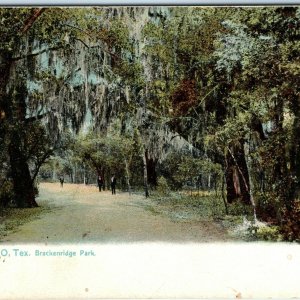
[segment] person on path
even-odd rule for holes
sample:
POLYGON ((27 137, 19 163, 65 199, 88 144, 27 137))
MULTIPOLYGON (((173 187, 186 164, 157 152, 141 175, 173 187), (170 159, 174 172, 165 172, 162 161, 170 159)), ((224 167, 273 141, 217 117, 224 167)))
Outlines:
POLYGON ((61 189, 63 187, 64 181, 64 177, 62 176, 60 176, 59 180, 61 185, 61 189))
POLYGON ((111 186, 112 194, 116 194, 116 189, 115 191, 116 187, 116 178, 114 174, 111 178, 111 186))
POLYGON ((99 189, 99 191, 100 193, 103 186, 103 178, 99 175, 97 180, 99 189))

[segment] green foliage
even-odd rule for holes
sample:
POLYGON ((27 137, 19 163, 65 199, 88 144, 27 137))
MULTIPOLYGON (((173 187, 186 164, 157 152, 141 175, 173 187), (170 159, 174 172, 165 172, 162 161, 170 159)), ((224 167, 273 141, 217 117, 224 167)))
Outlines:
POLYGON ((19 227, 26 223, 37 219, 41 217, 41 215, 50 211, 50 207, 38 207, 34 208, 23 209, 17 208, 4 208, 1 212, 1 221, 0 232, 0 239, 4 238, 3 237, 8 235, 11 231, 15 231, 19 227))
POLYGON ((144 87, 145 83, 142 65, 138 62, 130 62, 127 60, 118 60, 118 62, 114 67, 114 72, 119 75, 122 79, 124 83, 135 88, 135 89, 140 90, 144 87))
POLYGON ((190 156, 183 156, 182 160, 178 165, 178 170, 176 173, 175 178, 179 181, 183 182, 190 181, 194 183, 197 182, 199 175, 206 175, 213 174, 217 176, 220 176, 221 172, 221 166, 212 162, 209 160, 194 158, 190 156))
POLYGON ((283 208, 283 213, 282 224, 280 228, 280 231, 283 236, 284 240, 291 241, 295 241, 300 242, 300 206, 299 201, 296 201, 290 210, 284 209, 283 208))
POLYGON ((145 83, 144 78, 143 68, 141 63, 136 57, 134 46, 134 40, 130 37, 129 26, 122 18, 113 18, 104 26, 106 26, 105 30, 106 34, 101 37, 107 44, 111 52, 113 74, 112 75, 119 78, 115 79, 118 81, 122 80, 122 86, 126 85, 130 86, 133 90, 137 89, 138 91, 142 89, 145 83))
POLYGON ((28 16, 31 10, 28 8, 21 8, 17 10, 9 8, 0 8, 0 34, 2 41, 0 48, 1 50, 10 51, 14 51, 14 44, 18 38, 21 38, 21 30, 24 22, 28 16))
POLYGON ((93 30, 95 33, 98 24, 97 17, 100 13, 100 11, 92 10, 92 8, 51 8, 44 8, 42 13, 40 15, 32 24, 29 28, 28 32, 24 33, 25 24, 34 16, 36 9, 34 8, 0 8, 0 36, 4 38, 1 47, 2 50, 11 51, 18 51, 19 42, 24 41, 24 37, 27 33, 30 37, 34 37, 39 42, 39 46, 46 46, 65 47, 75 40, 83 38, 85 40, 89 37, 95 38, 96 34, 93 35, 93 30))
POLYGON ((124 136, 119 135, 115 128, 111 127, 106 136, 102 134, 98 134, 90 131, 88 134, 81 134, 75 141, 72 147, 72 151, 67 154, 64 160, 65 162, 64 168, 65 172, 70 173, 66 168, 71 164, 66 164, 66 160, 72 163, 77 162, 77 164, 84 164, 85 169, 87 167, 95 173, 104 176, 110 176, 114 174, 120 179, 124 177, 130 179, 131 175, 135 171, 130 171, 133 164, 132 159, 135 149, 134 140, 131 139, 124 136))
POLYGON ((133 47, 131 43, 130 42, 128 25, 127 27, 126 25, 122 19, 112 19, 109 24, 108 27, 109 29, 107 37, 109 39, 107 40, 109 45, 114 48, 119 52, 123 52, 124 54, 129 51, 129 53, 133 51, 133 47))
MULTIPOLYGON (((168 8, 169 14, 158 14, 147 22, 142 30, 142 37, 133 35, 130 28, 138 31, 133 20, 127 15, 126 23, 121 14, 108 16, 106 9, 88 8, 48 8, 41 11, 37 8, 0 8, 0 55, 1 71, 4 75, 9 59, 16 60, 16 68, 8 73, 19 75, 14 79, 22 87, 19 91, 10 79, 10 85, 2 83, 0 94, 0 145, 1 181, 9 171, 8 146, 15 136, 20 138, 20 147, 33 175, 51 154, 56 146, 39 123, 25 121, 27 109, 49 114, 54 120, 58 115, 44 88, 53 84, 56 88, 51 98, 61 97, 61 105, 74 96, 70 77, 76 77, 74 66, 63 66, 69 70, 58 77, 50 67, 42 70, 36 67, 34 57, 53 51, 66 57, 76 56, 81 44, 91 57, 97 57, 100 48, 105 54, 106 63, 109 70, 103 78, 110 96, 120 89, 120 107, 111 106, 112 96, 93 99, 94 113, 105 120, 105 124, 111 123, 111 115, 119 113, 120 124, 110 126, 105 134, 89 133, 78 137, 61 158, 51 162, 44 168, 45 174, 55 166, 59 172, 71 173, 75 165, 85 170, 110 173, 114 172, 131 179, 142 169, 140 154, 147 148, 140 131, 142 126, 154 133, 156 126, 177 133, 198 150, 191 155, 169 152, 165 160, 160 161, 159 189, 163 193, 171 187, 177 189, 188 183, 194 187, 200 177, 213 177, 215 183, 228 176, 228 171, 241 169, 238 160, 244 162, 242 168, 258 207, 259 218, 281 224, 286 240, 299 239, 298 211, 294 206, 300 186, 299 89, 299 17, 299 7, 215 8, 190 7, 168 8), (61 96, 63 86, 70 96, 61 96), (135 120, 138 111, 142 111, 139 120, 135 120), (102 107, 108 107, 102 117, 102 107), (26 84, 29 77, 32 84, 26 84)), ((63 106, 63 126, 71 119, 77 130, 83 121, 86 105, 81 94, 68 106, 63 106)), ((82 91, 81 85, 86 74, 81 74, 76 87, 78 94, 82 91)), ((241 184, 235 172, 235 187, 241 184)), ((242 211, 233 204, 229 209, 242 211)), ((84 88, 86 98, 92 98, 84 88)))
POLYGON ((163 176, 160 176, 157 181, 157 191, 160 197, 161 196, 168 196, 170 194, 170 190, 171 191, 167 181, 163 176))
MULTIPOLYGON (((239 148, 245 156, 247 172, 251 179, 249 185, 258 205, 259 217, 282 224, 282 210, 288 209, 295 199, 295 191, 299 190, 300 174, 297 170, 299 163, 299 139, 296 134, 299 130, 299 108, 296 78, 299 64, 299 8, 283 8, 213 9, 190 9, 190 16, 183 16, 181 8, 173 11, 174 16, 162 24, 149 24, 145 29, 145 35, 148 39, 147 52, 155 57, 153 64, 158 67, 162 65, 168 72, 167 77, 162 71, 159 80, 159 85, 153 84, 154 103, 167 103, 164 98, 173 98, 172 104, 175 117, 170 123, 176 131, 193 143, 199 150, 206 153, 212 163, 223 161, 219 169, 219 175, 228 168, 240 168, 234 149, 239 148), (228 165, 228 156, 233 158, 234 166, 228 165), (172 87, 165 90, 167 83, 172 87)), ((192 158, 179 158, 174 182, 193 182, 204 168, 202 162, 192 158)), ((296 218, 291 218, 294 227, 298 228, 296 218)), ((296 228, 292 235, 297 237, 296 228)), ((164 170, 169 173, 170 166, 164 170)))
POLYGON ((12 182, 8 180, 5 180, 1 182, 0 193, 0 206, 7 206, 9 202, 13 200, 14 196, 13 187, 12 182))
POLYGON ((179 194, 173 192, 171 196, 160 196, 159 198, 155 198, 155 201, 160 205, 161 205, 163 210, 167 209, 174 214, 178 214, 179 215, 183 212, 190 214, 192 219, 211 220, 217 220, 221 219, 225 217, 224 206, 221 198, 217 197, 212 193, 208 193, 198 196, 197 194, 192 196, 183 193, 179 194))
POLYGON ((259 227, 256 232, 256 237, 261 240, 272 241, 280 241, 282 240, 282 236, 280 233, 279 227, 277 226, 262 226, 264 227, 259 227))

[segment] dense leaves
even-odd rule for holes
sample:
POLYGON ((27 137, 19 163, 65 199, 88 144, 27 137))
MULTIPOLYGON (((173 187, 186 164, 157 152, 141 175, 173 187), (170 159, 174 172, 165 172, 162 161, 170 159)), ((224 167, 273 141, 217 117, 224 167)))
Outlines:
MULTIPOLYGON (((132 184, 143 185, 148 195, 148 184, 155 186, 158 182, 162 190, 179 189, 184 187, 221 190, 226 203, 249 205, 261 220, 278 224, 287 240, 299 239, 298 204, 300 189, 300 106, 299 93, 300 9, 296 7, 218 8, 214 7, 132 8, 28 8, 12 9, 4 8, 0 10, 0 34, 2 41, 0 48, 0 115, 1 179, 4 184, 11 173, 15 197, 21 197, 20 191, 26 188, 17 184, 23 176, 28 176, 27 184, 31 185, 42 164, 54 153, 47 165, 42 167, 43 174, 54 172, 67 174, 73 182, 102 175, 107 179, 116 172, 130 192, 132 184), (74 135, 68 149, 59 152, 63 135, 74 135)), ((22 201, 33 205, 32 189, 22 201)), ((2 195, 6 195, 10 183, 5 183, 2 195)))

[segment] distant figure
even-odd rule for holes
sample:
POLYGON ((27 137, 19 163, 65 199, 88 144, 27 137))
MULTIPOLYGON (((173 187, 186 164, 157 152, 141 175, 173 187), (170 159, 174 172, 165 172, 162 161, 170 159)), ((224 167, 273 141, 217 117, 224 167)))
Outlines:
POLYGON ((114 174, 111 178, 111 186, 112 194, 116 194, 116 189, 115 191, 116 185, 116 178, 114 174))
POLYGON ((63 187, 64 181, 64 177, 62 176, 60 176, 59 181, 60 179, 61 189, 63 187))
POLYGON ((103 187, 103 182, 104 184, 103 179, 100 175, 99 175, 97 180, 99 189, 99 192, 101 192, 101 188, 103 187))

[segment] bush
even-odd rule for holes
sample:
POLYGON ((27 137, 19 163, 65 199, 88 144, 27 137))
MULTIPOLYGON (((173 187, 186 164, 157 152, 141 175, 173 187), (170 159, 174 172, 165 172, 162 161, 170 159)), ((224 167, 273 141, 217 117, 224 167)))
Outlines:
POLYGON ((259 227, 257 230, 256 235, 258 239, 269 241, 278 241, 282 240, 282 237, 279 231, 279 227, 277 226, 271 226, 273 227, 267 226, 263 226, 265 227, 259 227))
POLYGON ((171 191, 169 186, 165 177, 162 176, 158 178, 157 187, 157 191, 160 196, 167 196, 169 195, 171 191))
POLYGON ((13 200, 14 196, 13 190, 13 186, 12 182, 8 180, 4 180, 0 188, 0 205, 3 206, 7 206, 9 202, 13 200))
POLYGON ((256 197, 257 201, 257 213, 260 218, 268 222, 278 221, 279 220, 280 208, 281 205, 279 200, 275 193, 257 193, 256 197))
POLYGON ((296 202, 290 211, 289 211, 285 209, 283 211, 283 218, 280 230, 283 235, 284 239, 290 241, 300 241, 300 202, 296 202))

